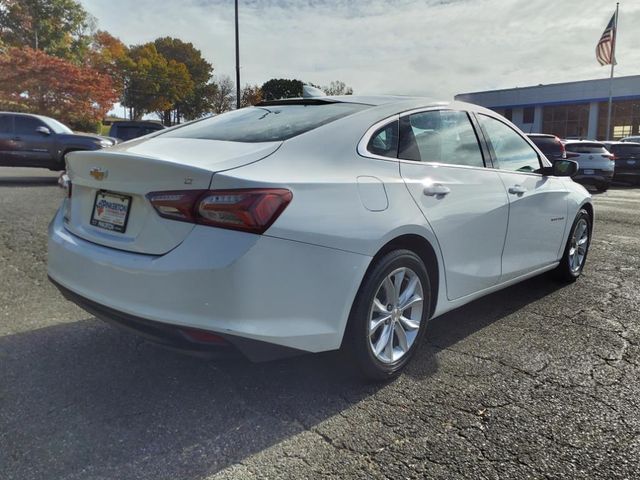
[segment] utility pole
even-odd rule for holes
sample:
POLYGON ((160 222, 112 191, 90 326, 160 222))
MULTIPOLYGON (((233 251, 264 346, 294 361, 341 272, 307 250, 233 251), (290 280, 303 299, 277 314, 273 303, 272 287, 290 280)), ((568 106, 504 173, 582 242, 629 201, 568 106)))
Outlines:
POLYGON ((240 91, 241 90, 240 83, 240 74, 239 51, 239 33, 238 10, 238 0, 235 0, 235 44, 236 66, 236 108, 240 109, 241 104, 240 91))

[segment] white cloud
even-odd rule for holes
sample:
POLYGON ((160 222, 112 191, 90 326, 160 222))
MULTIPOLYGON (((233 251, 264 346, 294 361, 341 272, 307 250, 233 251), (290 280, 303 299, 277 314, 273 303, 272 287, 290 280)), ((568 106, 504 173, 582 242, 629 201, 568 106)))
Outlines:
MULTIPOLYGON (((241 74, 243 83, 261 83, 273 77, 297 78, 318 84, 340 79, 362 94, 388 93, 421 95, 445 99, 462 92, 607 77, 609 69, 599 66, 595 58, 595 46, 615 7, 614 3, 594 0, 567 0, 560 2, 513 0, 436 1, 396 0, 349 1, 345 0, 240 0, 241 74)), ((187 0, 179 1, 137 0, 82 0, 83 6, 97 18, 99 28, 106 29, 128 44, 142 43, 163 36, 174 36, 193 43, 215 67, 216 73, 234 76, 235 67, 233 25, 234 13, 232 0, 187 0)), ((624 2, 620 12, 617 76, 640 74, 640 31, 635 26, 640 23, 640 2, 624 2)))

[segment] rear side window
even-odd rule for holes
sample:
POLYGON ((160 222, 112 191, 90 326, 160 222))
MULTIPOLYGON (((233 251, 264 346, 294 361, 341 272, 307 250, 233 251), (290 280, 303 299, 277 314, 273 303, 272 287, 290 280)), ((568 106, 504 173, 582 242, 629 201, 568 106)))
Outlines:
POLYGON ((494 153, 500 169, 508 170, 517 172, 530 173, 537 171, 540 167, 540 161, 536 152, 524 138, 514 130, 505 124, 491 117, 484 115, 478 115, 478 119, 488 137, 488 141, 494 153))
POLYGON ((561 145, 559 141, 552 137, 529 137, 532 141, 543 153, 547 154, 549 153, 558 155, 562 153, 561 145))
POLYGON ((13 133, 13 123, 12 116, 10 115, 0 115, 0 133, 4 133, 5 134, 10 133, 8 134, 13 133))
POLYGON ((373 134, 366 149, 371 153, 382 156, 396 158, 398 151, 398 130, 399 128, 398 121, 395 121, 383 127, 382 127, 373 134))
POLYGON ((304 104, 261 106, 246 108, 219 115, 174 129, 159 135, 161 136, 241 142, 262 142, 283 141, 370 107, 366 105, 345 103, 323 103, 321 104, 304 104))
POLYGON ((467 114, 461 111, 443 110, 422 112, 403 117, 400 125, 399 158, 408 160, 480 167, 484 167, 484 163, 477 137, 467 114))
POLYGON ((574 153, 597 154, 606 154, 607 152, 605 147, 601 144, 597 143, 592 143, 583 142, 579 143, 569 143, 565 144, 566 150, 574 153))

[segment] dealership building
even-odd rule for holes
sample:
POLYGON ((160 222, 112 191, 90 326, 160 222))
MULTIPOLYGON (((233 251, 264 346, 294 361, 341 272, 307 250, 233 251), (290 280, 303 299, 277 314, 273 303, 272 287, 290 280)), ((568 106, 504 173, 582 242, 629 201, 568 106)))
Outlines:
MULTIPOLYGON (((564 138, 606 139, 608 104, 610 83, 609 79, 597 79, 563 83, 459 94, 454 99, 488 107, 509 119, 527 133, 549 133, 564 138)), ((612 86, 613 101, 610 139, 617 139, 627 136, 640 134, 640 75, 613 78, 612 86)))

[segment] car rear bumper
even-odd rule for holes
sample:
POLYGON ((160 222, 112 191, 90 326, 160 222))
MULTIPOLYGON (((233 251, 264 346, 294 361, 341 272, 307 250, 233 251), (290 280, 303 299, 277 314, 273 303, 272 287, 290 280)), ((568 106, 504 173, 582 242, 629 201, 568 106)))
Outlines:
POLYGON ((251 343, 242 346, 237 338, 272 344, 301 351, 316 352, 339 348, 354 297, 371 258, 363 255, 266 236, 260 236, 197 225, 183 243, 165 255, 157 256, 126 252, 94 244, 70 233, 65 228, 60 210, 49 226, 48 272, 51 279, 62 288, 68 298, 100 318, 114 319, 121 324, 153 322, 170 326, 188 327, 217 333, 250 357, 251 343))
POLYGON ((591 184, 598 183, 609 183, 612 181, 614 174, 614 169, 609 170, 599 169, 595 169, 581 168, 576 175, 572 177, 573 180, 580 183, 587 183, 591 184))

